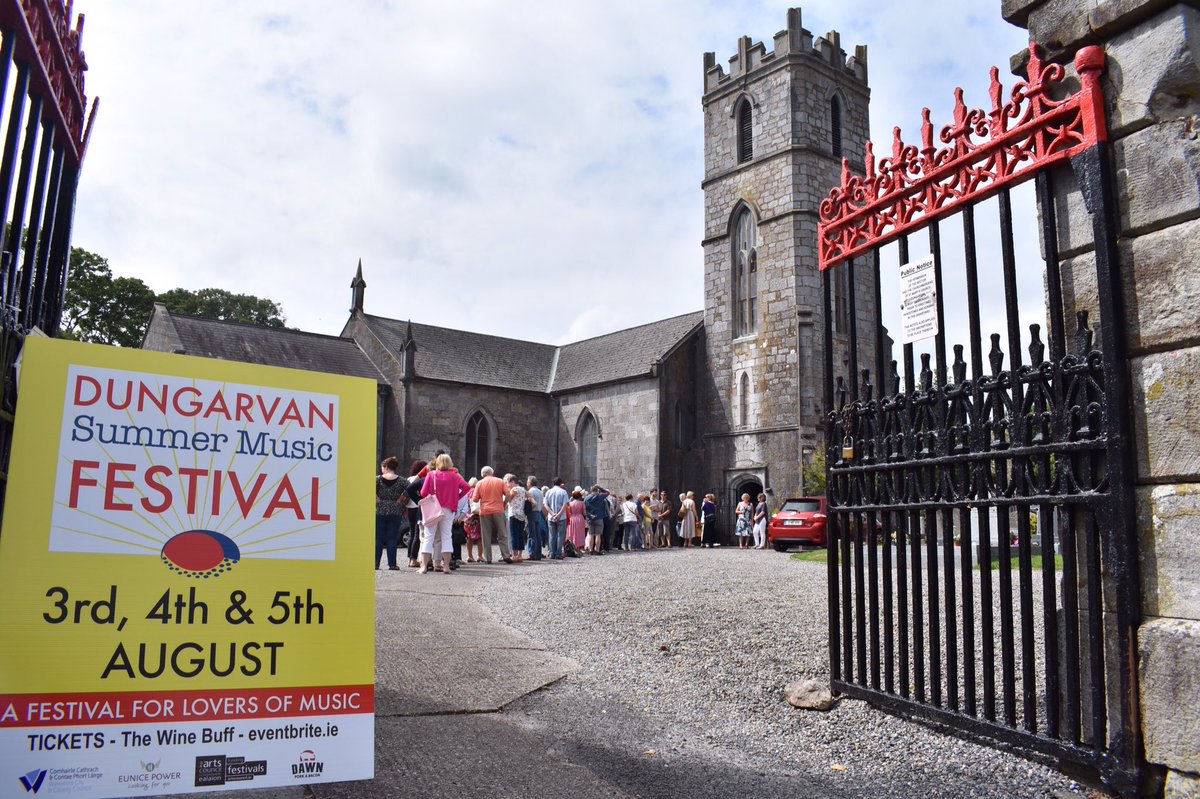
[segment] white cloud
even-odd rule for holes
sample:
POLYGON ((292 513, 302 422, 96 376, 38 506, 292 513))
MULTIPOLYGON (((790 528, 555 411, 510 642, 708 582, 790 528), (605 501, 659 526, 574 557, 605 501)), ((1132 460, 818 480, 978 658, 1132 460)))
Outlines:
MULTIPOLYGON (((73 243, 107 256, 117 273, 139 276, 157 290, 214 285, 281 301, 291 325, 336 334, 345 319, 354 267, 363 258, 369 312, 533 340, 561 343, 702 308, 702 178, 701 55, 711 49, 723 64, 744 33, 767 43, 786 23, 786 6, 760 3, 603 1, 552 3, 303 1, 166 3, 160 0, 76 0, 76 9, 87 13, 88 93, 102 100, 81 183, 73 243)), ((998 1, 967 10, 950 1, 925 4, 825 0, 806 4, 803 21, 816 35, 838 27, 844 48, 869 44, 874 138, 886 144, 896 123, 913 139, 923 104, 948 121, 954 85, 967 87, 969 100, 986 101, 987 68, 1022 47, 1025 34, 1000 20, 998 1)))

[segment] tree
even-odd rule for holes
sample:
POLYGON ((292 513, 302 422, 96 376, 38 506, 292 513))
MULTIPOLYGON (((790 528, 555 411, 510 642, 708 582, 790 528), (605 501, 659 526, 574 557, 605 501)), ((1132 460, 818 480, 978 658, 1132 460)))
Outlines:
POLYGON ((284 327, 286 322, 279 304, 270 300, 247 294, 235 294, 224 289, 208 288, 195 291, 177 288, 159 295, 156 299, 173 312, 211 319, 275 327, 284 327))
POLYGON ((62 332, 64 337, 84 341, 131 347, 139 346, 155 300, 154 292, 140 279, 124 277, 114 278, 106 258, 79 248, 72 248, 70 256, 70 270, 63 313, 62 332))
POLYGON ((807 496, 820 496, 825 494, 826 484, 826 467, 825 456, 823 448, 818 448, 802 466, 804 491, 807 496))
POLYGON ((281 307, 273 301, 246 294, 235 294, 224 289, 208 288, 194 291, 177 287, 158 296, 139 278, 113 277, 107 258, 79 248, 72 248, 61 332, 62 337, 83 341, 130 347, 140 346, 156 301, 161 302, 172 312, 212 319, 284 328, 285 322, 281 307))

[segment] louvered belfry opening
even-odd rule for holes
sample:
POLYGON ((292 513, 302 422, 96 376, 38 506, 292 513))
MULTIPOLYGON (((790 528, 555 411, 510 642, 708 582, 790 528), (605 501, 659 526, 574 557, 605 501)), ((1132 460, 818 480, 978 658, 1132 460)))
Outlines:
POLYGON ((1122 796, 1136 796, 1144 769, 1136 672, 1140 601, 1127 362, 1120 315, 1121 278, 1116 240, 1116 206, 1100 79, 1106 57, 1100 47, 1085 47, 1074 57, 1080 88, 1064 97, 1059 84, 1066 71, 1030 47, 1027 78, 1006 95, 993 68, 989 108, 967 108, 959 90, 952 122, 936 134, 926 109, 918 145, 904 143, 897 127, 888 158, 868 160, 859 176, 843 161, 842 180, 819 206, 818 250, 826 309, 841 277, 847 292, 847 360, 834 363, 835 319, 824 318, 830 672, 833 689, 901 715, 924 718, 973 738, 1092 770, 1122 796), (1086 267, 1059 260, 1057 221, 1061 202, 1077 202, 1090 213, 1095 261, 1086 267), (900 358, 890 361, 884 332, 884 303, 899 313, 900 358), (856 303, 856 269, 874 275, 875 297, 856 303), (1031 225, 1032 252, 1019 259, 1016 223, 1031 225), (859 358, 859 328, 874 334, 874 358, 859 358), (1072 280, 1094 285, 1094 293, 1074 293, 1072 280))
POLYGON ((743 99, 739 105, 737 113, 738 136, 737 141, 737 159, 739 163, 749 162, 753 156, 753 114, 751 104, 748 99, 743 99))
POLYGON ((836 157, 842 157, 843 152, 842 133, 842 117, 840 100, 835 94, 830 101, 831 140, 832 146, 832 154, 836 157))

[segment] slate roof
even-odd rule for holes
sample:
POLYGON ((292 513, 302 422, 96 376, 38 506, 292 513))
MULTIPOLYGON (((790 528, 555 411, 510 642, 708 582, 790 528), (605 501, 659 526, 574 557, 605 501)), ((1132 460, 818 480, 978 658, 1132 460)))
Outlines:
POLYGON ((559 392, 607 382, 649 375, 651 367, 703 323, 703 311, 698 311, 562 346, 551 391, 559 392))
POLYGON ((170 313, 169 318, 177 331, 184 354, 271 366, 301 369, 326 373, 365 378, 386 383, 386 379, 352 339, 323 335, 296 330, 220 321, 170 313))
MULTIPOLYGON (((555 355, 554 346, 416 323, 411 323, 412 336, 417 348, 415 359, 415 372, 417 377, 545 393, 548 389, 549 378, 555 355)), ((403 351, 405 339, 410 322, 365 314, 364 319, 382 343, 398 357, 403 351)))
MULTIPOLYGON (((415 323, 411 323, 411 334, 417 349, 414 361, 416 377, 545 393, 571 390, 617 380, 648 376, 652 366, 702 323, 704 313, 699 311, 570 344, 561 347, 415 323)), ((363 318, 385 346, 399 357, 403 350, 410 322, 365 314, 363 318)))

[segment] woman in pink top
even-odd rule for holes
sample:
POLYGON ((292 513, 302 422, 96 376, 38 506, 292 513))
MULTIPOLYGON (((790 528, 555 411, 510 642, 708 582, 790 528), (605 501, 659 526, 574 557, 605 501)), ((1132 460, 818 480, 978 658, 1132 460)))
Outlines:
POLYGON ((586 530, 586 511, 581 489, 576 488, 571 496, 571 500, 567 507, 567 516, 568 520, 567 537, 577 549, 581 549, 585 544, 586 530))
POLYGON ((421 563, 420 570, 422 574, 427 572, 434 553, 439 553, 442 571, 449 575, 452 546, 452 524, 460 499, 472 490, 454 468, 450 455, 442 453, 433 461, 433 469, 424 480, 421 490, 421 497, 435 495, 443 511, 442 516, 433 524, 424 527, 420 551, 421 563))

